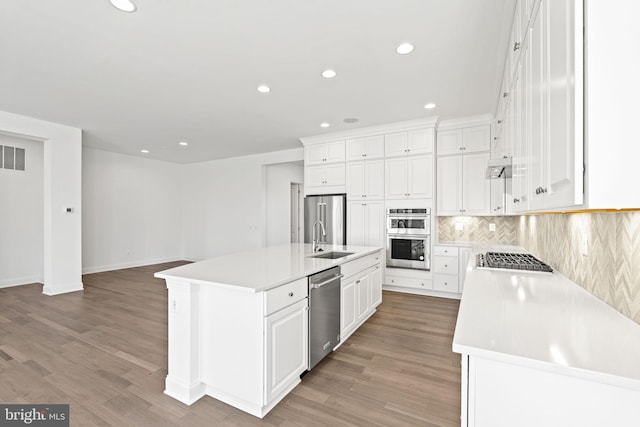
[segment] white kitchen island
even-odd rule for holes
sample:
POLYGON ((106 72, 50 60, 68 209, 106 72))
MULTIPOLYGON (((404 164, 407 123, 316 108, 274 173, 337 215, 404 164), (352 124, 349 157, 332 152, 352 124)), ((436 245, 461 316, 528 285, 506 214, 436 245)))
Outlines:
MULTIPOLYGON (((640 420, 640 326, 559 273, 549 274, 477 269, 473 259, 469 264, 453 342, 453 351, 462 355, 462 426, 487 427, 526 426, 639 426, 640 420)), ((516 248, 507 248, 510 252, 523 250, 516 248)))
POLYGON ((168 371, 164 392, 189 406, 206 394, 260 418, 265 415, 300 382, 300 376, 308 367, 308 276, 339 265, 344 276, 341 286, 341 343, 375 312, 375 308, 381 301, 382 271, 384 258, 379 247, 323 245, 324 252, 342 251, 353 254, 337 259, 313 258, 312 244, 288 244, 217 257, 159 272, 154 276, 166 280, 168 291, 168 371))

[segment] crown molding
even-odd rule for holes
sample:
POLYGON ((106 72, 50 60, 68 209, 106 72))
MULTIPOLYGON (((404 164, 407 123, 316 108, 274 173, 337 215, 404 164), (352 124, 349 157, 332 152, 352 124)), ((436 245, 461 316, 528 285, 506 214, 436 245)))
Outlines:
POLYGON ((432 127, 435 128, 438 122, 438 116, 432 117, 391 123, 360 128, 349 130, 304 137, 300 137, 299 140, 303 145, 321 143, 339 140, 350 139, 372 136, 395 132, 407 131, 432 127))
POLYGON ((465 117, 447 120, 442 121, 438 123, 438 130, 446 130, 477 125, 491 124, 493 120, 493 115, 488 113, 487 114, 465 117))

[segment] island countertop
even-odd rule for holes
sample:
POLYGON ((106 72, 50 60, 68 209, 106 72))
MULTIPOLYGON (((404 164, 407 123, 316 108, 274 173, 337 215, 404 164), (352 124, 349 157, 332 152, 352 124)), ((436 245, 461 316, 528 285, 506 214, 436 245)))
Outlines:
MULTIPOLYGON (((555 270, 553 274, 543 273, 476 269, 474 256, 469 264, 453 342, 453 352, 541 367, 571 375, 632 388, 640 390, 640 326, 555 270)), ((499 250, 507 249, 511 252, 524 252, 521 248, 501 246, 499 250)), ((490 248, 477 246, 473 252, 481 253, 490 248)))
POLYGON ((322 245, 323 252, 313 254, 311 244, 285 244, 212 258, 155 273, 155 277, 170 280, 212 285, 229 288, 240 291, 253 293, 265 291, 329 268, 381 251, 382 247, 373 247, 346 245, 322 245), (353 254, 337 259, 328 259, 316 258, 312 256, 335 251, 348 252, 353 254))

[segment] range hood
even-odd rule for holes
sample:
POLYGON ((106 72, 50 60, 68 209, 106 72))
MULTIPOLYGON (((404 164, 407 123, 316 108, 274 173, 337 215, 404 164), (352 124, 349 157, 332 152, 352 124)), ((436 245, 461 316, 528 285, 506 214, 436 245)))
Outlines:
POLYGON ((506 157, 499 159, 489 159, 486 174, 486 179, 511 178, 512 176, 512 161, 510 157, 506 157))

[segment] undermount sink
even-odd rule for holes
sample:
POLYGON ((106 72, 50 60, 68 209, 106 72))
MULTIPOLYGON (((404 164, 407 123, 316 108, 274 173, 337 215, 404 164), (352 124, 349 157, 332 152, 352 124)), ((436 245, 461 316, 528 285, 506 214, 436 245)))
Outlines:
POLYGON ((328 253, 323 253, 316 255, 311 255, 308 257, 327 259, 337 259, 348 256, 348 255, 352 255, 354 253, 346 252, 326 252, 328 253))

